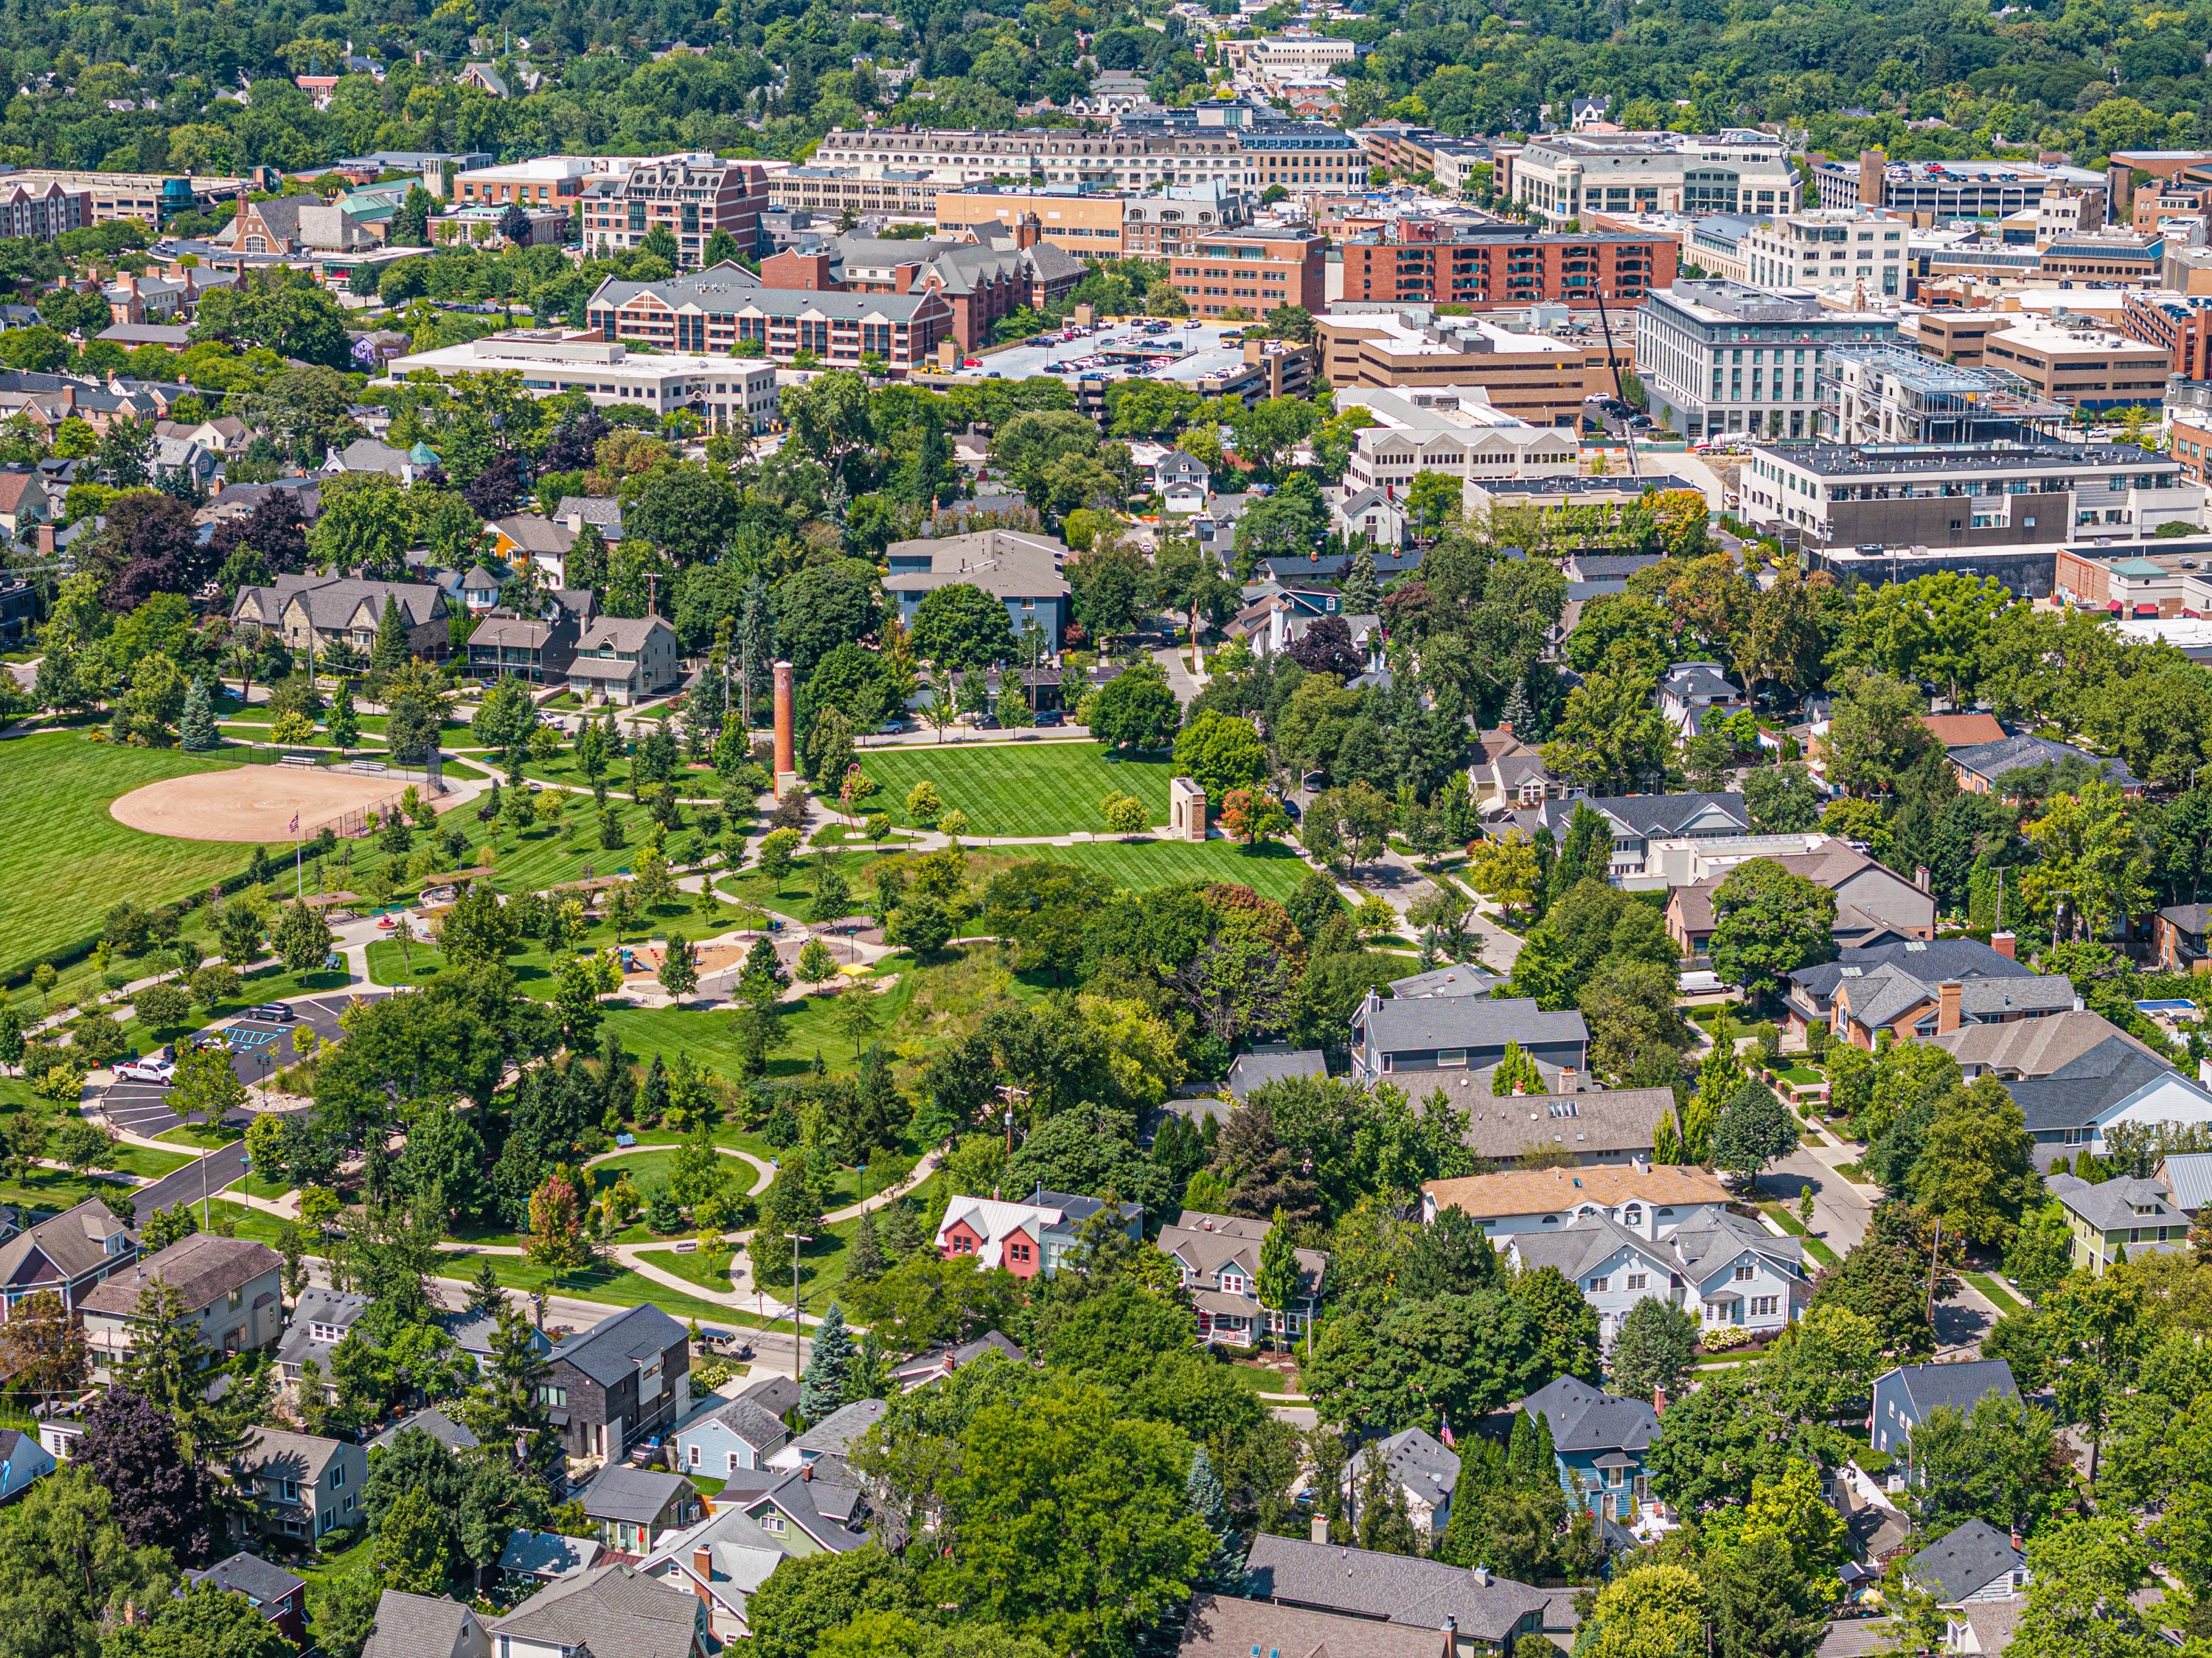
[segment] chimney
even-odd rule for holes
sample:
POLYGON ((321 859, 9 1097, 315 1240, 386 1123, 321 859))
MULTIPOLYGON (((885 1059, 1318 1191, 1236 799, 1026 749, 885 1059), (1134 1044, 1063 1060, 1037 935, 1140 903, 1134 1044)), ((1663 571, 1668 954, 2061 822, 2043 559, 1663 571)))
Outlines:
POLYGON ((1577 1072, 1574 1067, 1563 1066, 1559 1069, 1556 1093, 1563 1095, 1574 1093, 1577 1089, 1577 1072))
POLYGON ((1948 980, 1938 985, 1938 1005, 1937 1034, 1947 1034, 1958 1029, 1960 1022, 1961 983, 1955 980, 1948 980))
POLYGON ((701 1580, 711 1580, 712 1575, 711 1556, 709 1548, 703 1544, 696 1547, 693 1555, 693 1569, 701 1580))
POLYGON ((1041 223, 1033 213, 1024 216, 1013 226, 1015 244, 1018 250, 1025 251, 1036 246, 1041 238, 1041 223))
POLYGON ((1311 1517, 1310 1533, 1311 1542, 1316 1545, 1326 1545, 1328 1540, 1329 1522, 1326 1515, 1317 1513, 1311 1517))
POLYGON ((43 556, 51 556, 56 552, 56 527, 50 522, 38 524, 36 530, 36 540, 38 551, 43 556))
POLYGON ((1514 725, 1510 720, 1502 720, 1498 728, 1499 734, 1504 738, 1510 740, 1514 737, 1514 725))
POLYGON ((814 1476, 814 1464, 807 1463, 801 1468, 800 1474, 803 1483, 810 1483, 814 1476))
POLYGON ((1479 1564, 1472 1569, 1472 1575, 1477 1585, 1482 1587, 1488 1587, 1491 1582, 1491 1574, 1486 1566, 1479 1564))
POLYGON ((1655 1411, 1663 1414, 1668 1400, 1665 1387, 1655 1385, 1653 1391, 1653 1406, 1655 1411))
POLYGON ((1858 201, 1862 206, 1880 207, 1883 205, 1883 171, 1886 165, 1886 155, 1881 149, 1862 149, 1859 161, 1858 201))
POLYGON ((1924 865, 1916 865, 1913 879, 1914 886, 1924 894, 1932 890, 1932 875, 1928 866, 1924 865))
POLYGON ((2016 937, 2010 930, 2001 930, 1992 933, 1990 941, 1990 947, 1998 953, 2008 958, 2016 959, 2016 937))

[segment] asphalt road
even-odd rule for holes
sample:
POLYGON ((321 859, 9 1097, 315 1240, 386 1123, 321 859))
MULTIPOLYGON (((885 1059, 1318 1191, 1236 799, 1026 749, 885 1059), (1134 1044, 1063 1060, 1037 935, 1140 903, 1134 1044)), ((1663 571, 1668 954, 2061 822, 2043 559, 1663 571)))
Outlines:
POLYGON ((143 1226, 155 1211, 183 1203, 199 1206, 204 1193, 218 1193, 243 1175, 246 1157, 243 1141, 237 1141, 210 1152, 198 1160, 149 1185, 132 1189, 137 1224, 143 1226))

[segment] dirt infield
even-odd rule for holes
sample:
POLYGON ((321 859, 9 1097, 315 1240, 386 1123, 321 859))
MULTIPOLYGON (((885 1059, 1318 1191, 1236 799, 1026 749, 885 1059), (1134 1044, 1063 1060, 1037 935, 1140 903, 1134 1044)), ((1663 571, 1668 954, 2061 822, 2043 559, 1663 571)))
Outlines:
POLYGON ((295 815, 303 835, 326 821, 400 799, 407 786, 404 780, 268 764, 188 774, 147 785, 117 798, 110 806, 111 815, 126 826, 155 834, 187 840, 273 843, 291 840, 295 815))

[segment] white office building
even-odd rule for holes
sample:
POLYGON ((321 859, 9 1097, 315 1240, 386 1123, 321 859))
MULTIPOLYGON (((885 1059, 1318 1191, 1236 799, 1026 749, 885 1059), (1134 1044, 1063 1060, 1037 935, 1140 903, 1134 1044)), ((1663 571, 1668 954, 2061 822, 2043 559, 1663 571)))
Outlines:
POLYGON ((1905 292, 1909 222, 1893 215, 1862 209, 1815 210, 1759 220, 1743 235, 1741 247, 1747 283, 1761 288, 1799 288, 1862 302, 1876 299, 1899 301, 1905 292))
POLYGON ((1512 199, 1537 211, 1549 224, 1557 225, 1596 212, 1679 212, 1696 216, 1711 214, 1778 214, 1794 211, 1801 205, 1800 182, 1780 138, 1760 131, 1731 129, 1714 137, 1665 133, 1554 133, 1529 140, 1513 164, 1512 199))
POLYGON ((1812 291, 1796 287, 1771 292, 1732 282, 1678 281, 1671 288, 1655 291, 1638 313, 1636 361, 1656 420, 1693 440, 1729 433, 1808 441, 1818 434, 1821 367, 1830 349, 1849 344, 1875 344, 1895 340, 1896 319, 1882 314, 1826 309, 1812 291))
POLYGON ((731 356, 662 353, 634 355, 621 343, 555 330, 512 331, 396 358, 386 371, 392 381, 420 369, 442 376, 507 372, 519 374, 524 390, 539 397, 581 389, 594 404, 644 408, 665 416, 687 407, 696 411, 710 430, 766 431, 780 410, 775 367, 771 362, 731 356))
POLYGON ((1416 474, 1426 470, 1467 480, 1565 477, 1578 471, 1579 438, 1570 429, 1534 425, 1493 408, 1483 389, 1469 386, 1395 387, 1346 386, 1336 392, 1339 409, 1362 408, 1376 423, 1358 431, 1346 472, 1346 498, 1373 489, 1401 500, 1416 474))

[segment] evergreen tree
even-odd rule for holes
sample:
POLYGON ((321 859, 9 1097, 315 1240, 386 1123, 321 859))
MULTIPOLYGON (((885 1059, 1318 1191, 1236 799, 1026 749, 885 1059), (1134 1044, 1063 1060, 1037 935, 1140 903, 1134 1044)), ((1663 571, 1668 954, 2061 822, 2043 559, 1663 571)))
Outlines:
POLYGON ((1529 1489, 1540 1472, 1548 1476, 1547 1460, 1541 1460, 1537 1440, 1540 1430, 1548 1440, 1548 1430, 1541 1428, 1539 1418, 1526 1412, 1516 1412, 1505 1454, 1504 1485, 1514 1489, 1529 1489))
POLYGON ((469 1311, 479 1315, 495 1315, 506 1303, 506 1297, 492 1260, 488 1255, 481 1260, 478 1270, 471 1281, 465 1304, 469 1311))
POLYGON ((1499 714, 1501 726, 1510 726, 1516 736, 1524 741, 1532 740, 1536 734, 1534 712, 1523 680, 1516 677, 1509 690, 1499 714))
POLYGON ((880 1236, 872 1212, 864 1212, 856 1224, 851 1241, 847 1276, 856 1282, 869 1283, 881 1276, 887 1266, 880 1236))
POLYGON ((1199 1570, 1193 1584, 1195 1588, 1232 1595, 1241 1591, 1246 1572, 1240 1535, 1229 1512, 1225 1491, 1212 1468, 1208 1453, 1202 1446, 1194 1452, 1186 1480, 1186 1495, 1192 1510, 1215 1539, 1213 1550, 1199 1570))
POLYGON ((1485 1563, 1479 1558, 1485 1507, 1488 1499, 1504 1487, 1505 1452, 1494 1440, 1479 1436, 1464 1441, 1456 1448, 1462 1464, 1455 1486, 1445 1533, 1436 1547, 1438 1557, 1451 1564, 1468 1568, 1485 1563))
POLYGON ((371 667, 380 676, 406 665, 413 657, 406 623, 394 598, 387 594, 372 649, 371 667))
POLYGON ((638 1092, 635 1108, 635 1121, 641 1125, 659 1123, 668 1108, 671 1097, 667 1072, 661 1054, 656 1051, 648 1068, 645 1082, 638 1092))
POLYGON ((1359 1485, 1355 1527, 1358 1546, 1371 1552, 1412 1556, 1419 1553, 1419 1538, 1411 1521, 1404 1493, 1377 1442, 1370 1446, 1359 1485))
POLYGON ((186 751, 203 752, 215 750, 220 742, 207 682, 204 677, 195 678, 188 689, 179 720, 179 746, 186 751))
POLYGON ((1354 554, 1341 586, 1341 602, 1344 613, 1353 616, 1379 614, 1381 596, 1371 548, 1363 543, 1354 554))
POLYGON ((872 1044, 861 1060, 856 1090, 854 1114, 854 1131, 857 1145, 863 1155, 873 1149, 895 1145, 905 1113, 884 1051, 879 1044, 872 1044))
POLYGON ((1548 890, 1553 903, 1585 878, 1604 884, 1609 881, 1612 841, 1611 826, 1604 816, 1583 802, 1577 802, 1549 879, 1548 890))
POLYGON ((740 672, 750 710, 756 720, 761 720, 769 709, 775 647, 773 630, 771 592, 766 577, 756 573, 746 587, 738 616, 735 643, 740 672))
POLYGON ((810 1357, 802 1379, 799 1410, 810 1423, 818 1423, 849 1400, 854 1351, 840 1304, 833 1300, 813 1338, 810 1357))
POLYGON ((1289 1228, 1279 1205, 1273 1211, 1273 1224, 1261 1246, 1256 1292, 1262 1306, 1281 1315, 1286 1331, 1289 1315, 1302 1291, 1302 1278, 1289 1228))
POLYGON ((333 698, 325 722, 331 743, 343 752, 349 750, 357 744, 360 730, 350 681, 341 680, 333 698))

